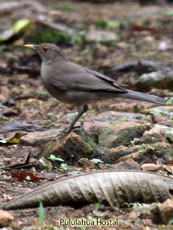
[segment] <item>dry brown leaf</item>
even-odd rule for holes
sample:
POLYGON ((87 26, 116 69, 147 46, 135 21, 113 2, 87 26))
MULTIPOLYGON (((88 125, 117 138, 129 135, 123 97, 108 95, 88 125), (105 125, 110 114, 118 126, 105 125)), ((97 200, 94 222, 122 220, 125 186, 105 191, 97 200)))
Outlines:
POLYGON ((105 171, 85 174, 61 179, 48 184, 42 186, 16 199, 9 202, 2 207, 5 209, 18 209, 25 208, 38 207, 41 200, 44 206, 53 206, 63 204, 74 204, 79 203, 81 204, 98 202, 103 203, 107 203, 113 208, 121 206, 126 202, 132 203, 133 202, 140 202, 144 203, 161 202, 167 199, 171 199, 173 194, 173 179, 152 173, 148 173, 139 171, 116 171, 108 170, 110 171, 105 171))

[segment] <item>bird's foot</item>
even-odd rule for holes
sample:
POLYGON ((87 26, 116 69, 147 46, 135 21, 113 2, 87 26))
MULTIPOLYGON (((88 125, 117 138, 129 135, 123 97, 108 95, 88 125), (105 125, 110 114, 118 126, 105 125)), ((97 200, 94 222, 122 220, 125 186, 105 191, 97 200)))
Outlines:
POLYGON ((55 140, 59 140, 63 139, 67 136, 72 132, 73 132, 79 135, 84 135, 84 131, 83 126, 76 126, 70 129, 69 128, 69 127, 64 129, 59 132, 55 138, 55 140))
POLYGON ((64 129, 59 132, 55 138, 55 140, 60 140, 66 137, 71 131, 71 129, 70 131, 67 127, 66 129, 64 129))

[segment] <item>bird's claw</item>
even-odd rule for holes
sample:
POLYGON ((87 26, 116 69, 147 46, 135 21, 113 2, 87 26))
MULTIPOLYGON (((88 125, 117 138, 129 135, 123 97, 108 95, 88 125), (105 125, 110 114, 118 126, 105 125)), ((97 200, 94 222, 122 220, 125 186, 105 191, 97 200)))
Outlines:
POLYGON ((69 128, 69 127, 64 129, 59 132, 55 138, 55 140, 60 140, 64 138, 69 134, 72 132, 76 132, 75 133, 80 135, 83 134, 83 126, 76 126, 70 129, 69 128))
POLYGON ((55 138, 57 140, 59 140, 65 138, 71 131, 68 129, 64 129, 60 131, 55 138))

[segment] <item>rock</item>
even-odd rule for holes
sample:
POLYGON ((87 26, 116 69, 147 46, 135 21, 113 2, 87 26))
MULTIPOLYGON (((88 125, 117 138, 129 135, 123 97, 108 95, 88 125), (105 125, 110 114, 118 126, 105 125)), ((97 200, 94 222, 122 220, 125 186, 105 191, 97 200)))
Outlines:
POLYGON ((86 170, 90 169, 94 169, 95 167, 95 163, 91 161, 90 161, 86 158, 83 158, 79 159, 77 163, 78 163, 80 167, 84 168, 86 170))
POLYGON ((118 163, 112 166, 114 167, 111 168, 115 169, 128 170, 141 170, 141 168, 139 164, 135 161, 132 159, 128 159, 128 160, 118 163))
POLYGON ((157 207, 155 207, 152 211, 152 218, 154 223, 161 224, 161 223, 164 224, 169 224, 170 220, 171 222, 173 218, 173 200, 169 199, 167 199, 167 200, 157 207))
POLYGON ((93 32, 92 30, 88 32, 85 37, 86 41, 93 42, 91 41, 98 42, 108 42, 115 41, 117 37, 117 35, 113 32, 101 30, 100 31, 94 30, 93 32))
POLYGON ((127 146, 136 138, 142 137, 143 133, 150 127, 146 124, 141 124, 133 122, 121 122, 121 123, 113 125, 112 128, 113 132, 114 131, 111 135, 107 135, 103 141, 102 140, 102 136, 103 138, 104 134, 102 134, 99 136, 99 140, 100 144, 102 142, 106 147, 111 146, 115 147, 120 145, 124 145, 127 146))
POLYGON ((144 89, 149 91, 149 90, 153 88, 168 89, 173 89, 173 71, 156 71, 158 72, 153 72, 145 74, 144 74, 141 76, 136 84, 137 88, 140 90, 144 89))
MULTIPOLYGON (((109 112, 104 112, 99 114, 99 115, 92 117, 86 119, 85 122, 93 122, 97 121, 104 122, 112 122, 129 121, 134 121, 142 123, 146 121, 147 120, 150 121, 150 119, 145 115, 140 113, 128 112, 123 112, 107 111, 109 112), (143 121, 144 119, 145 121, 143 121)), ((115 106, 115 105, 116 104, 112 105, 115 106)), ((85 126, 85 123, 84 124, 85 126)))
MULTIPOLYGON (((140 145, 131 146, 127 147, 121 145, 115 148, 111 148, 106 154, 107 158, 109 157, 110 164, 111 163, 120 162, 124 161, 123 162, 130 159, 134 159, 134 160, 138 159, 138 162, 141 162, 144 158, 144 157, 141 153, 145 150, 144 146, 140 145)), ((104 160, 102 155, 102 160, 106 161, 104 160)))
MULTIPOLYGON (((129 102, 131 103, 127 102, 123 102, 121 103, 112 104, 108 107, 112 110, 118 111, 121 112, 127 112, 127 114, 132 113, 134 114, 139 113, 144 110, 144 111, 152 108, 156 106, 155 105, 150 103, 147 103, 143 102, 145 103, 129 102)), ((142 114, 140 114, 144 117, 141 119, 150 120, 149 117, 145 116, 142 114)))
POLYGON ((156 143, 152 145, 154 148, 155 153, 154 151, 155 156, 159 157, 157 158, 162 158, 168 162, 172 163, 173 161, 173 145, 168 143, 163 142, 159 142, 157 143, 156 143))
POLYGON ((141 165, 141 169, 144 171, 149 171, 156 172, 162 168, 162 165, 157 165, 153 163, 146 163, 148 164, 143 164, 141 165))
POLYGON ((10 91, 8 87, 6 86, 1 86, 0 89, 0 94, 4 96, 6 99, 9 98, 10 98, 10 91))
POLYGON ((99 115, 86 120, 84 123, 84 128, 88 134, 89 132, 91 137, 96 138, 99 145, 105 147, 116 147, 122 145, 129 145, 134 138, 138 138, 141 137, 144 132, 150 127, 150 123, 149 123, 145 120, 143 120, 143 115, 141 114, 127 113, 120 112, 122 113, 118 113, 111 111, 110 112, 106 112, 99 115))
POLYGON ((151 213, 153 209, 157 207, 157 204, 144 204, 146 205, 139 206, 135 208, 135 209, 130 212, 129 217, 130 219, 135 220, 139 218, 142 219, 151 219, 151 213))
POLYGON ((108 152, 104 153, 106 154, 103 153, 101 158, 104 162, 112 164, 116 162, 117 162, 117 160, 121 157, 125 155, 129 155, 128 154, 132 152, 128 150, 130 149, 129 148, 122 145, 118 146, 119 147, 109 149, 108 152))
POLYGON ((49 129, 51 130, 41 131, 31 132, 26 135, 22 137, 21 138, 21 144, 26 145, 37 146, 41 146, 39 145, 45 144, 51 140, 52 140, 59 134, 62 129, 49 129))
POLYGON ((152 129, 148 130, 146 130, 143 134, 143 136, 136 142, 139 144, 146 143, 151 144, 149 143, 164 142, 168 142, 173 143, 173 128, 170 127, 157 124, 155 124, 152 129))
POLYGON ((152 114, 153 118, 153 120, 161 125, 166 125, 172 127, 173 127, 173 106, 160 106, 158 107, 152 108, 143 110, 143 113, 148 114, 152 114))
POLYGON ((158 143, 150 144, 146 144, 130 146, 125 148, 120 146, 116 148, 109 150, 110 156, 111 161, 113 162, 118 161, 118 162, 125 161, 129 159, 133 159, 139 163, 148 163, 152 161, 156 161, 158 158, 162 158, 170 163, 173 162, 173 147, 171 144, 163 142, 156 142, 158 143))
POLYGON ((0 227, 5 227, 10 225, 10 224, 12 220, 13 222, 14 218, 10 213, 6 211, 0 210, 0 227))
POLYGON ((64 161, 69 162, 72 164, 76 163, 81 157, 92 158, 94 151, 95 150, 91 148, 93 147, 86 141, 85 141, 78 135, 73 132, 71 132, 63 141, 61 140, 55 140, 51 141, 45 145, 41 151, 42 152, 42 156, 46 158, 50 158, 48 157, 53 154, 55 156, 63 159, 64 161))
POLYGON ((18 122, 11 122, 13 123, 8 123, 4 125, 0 126, 0 134, 6 134, 7 136, 7 133, 16 132, 14 133, 19 132, 28 132, 41 131, 44 129, 39 125, 30 123, 18 122))
MULTIPOLYGON (((37 147, 27 146, 23 146, 19 145, 14 148, 13 146, 11 146, 5 147, 7 151, 7 147, 8 149, 9 150, 4 153, 4 157, 13 159, 19 160, 19 163, 22 159, 24 160, 28 154, 29 153, 30 155, 29 160, 31 156, 32 157, 36 158, 39 152, 39 148, 37 147)), ((22 165, 22 162, 21 163, 22 165)))

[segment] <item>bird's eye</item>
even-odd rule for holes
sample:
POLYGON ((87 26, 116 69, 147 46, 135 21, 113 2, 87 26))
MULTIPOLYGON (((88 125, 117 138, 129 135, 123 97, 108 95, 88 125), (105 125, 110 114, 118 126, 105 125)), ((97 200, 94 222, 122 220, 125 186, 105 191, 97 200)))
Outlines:
POLYGON ((48 49, 46 46, 42 48, 42 52, 45 53, 49 50, 48 49))

